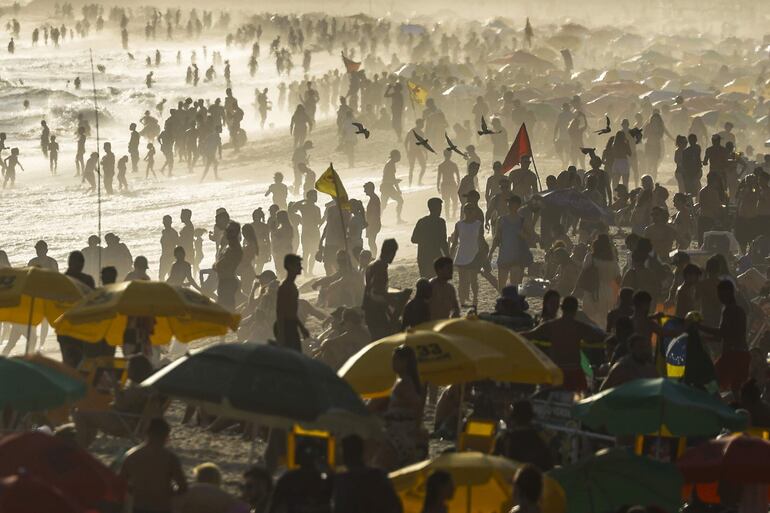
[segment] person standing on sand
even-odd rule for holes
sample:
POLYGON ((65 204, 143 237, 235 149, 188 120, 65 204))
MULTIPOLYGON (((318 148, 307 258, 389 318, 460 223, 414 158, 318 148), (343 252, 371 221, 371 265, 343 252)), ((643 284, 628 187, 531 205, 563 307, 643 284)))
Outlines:
POLYGON ((411 238, 411 242, 417 245, 417 258, 420 277, 429 278, 435 276, 434 261, 438 258, 449 255, 448 239, 445 220, 441 216, 443 201, 439 198, 430 198, 427 203, 429 215, 419 219, 415 225, 411 238))
POLYGON ((150 421, 144 442, 128 451, 120 469, 119 475, 128 483, 129 492, 133 499, 133 513, 171 513, 175 496, 182 495, 187 491, 187 483, 185 475, 178 457, 166 447, 170 432, 170 428, 167 422, 159 417, 150 421))
POLYGON ((232 311, 235 309, 235 294, 240 288, 240 284, 236 274, 239 265, 240 265, 243 255, 243 251, 240 241, 241 228, 239 223, 232 221, 228 223, 225 232, 226 243, 223 248, 221 246, 215 263, 213 267, 217 274, 218 279, 217 294, 218 303, 222 306, 232 311))
POLYGON ((286 254, 283 260, 286 277, 278 289, 276 308, 276 319, 274 331, 278 345, 287 349, 302 352, 301 338, 308 338, 310 334, 298 316, 299 293, 295 281, 302 271, 302 258, 294 254, 286 254))
POLYGON ((163 228, 160 241, 161 245, 161 254, 159 264, 159 280, 164 282, 174 260, 174 250, 179 243, 179 234, 172 226, 173 219, 170 215, 163 216, 163 228))
POLYGON ((77 148, 75 160, 76 170, 76 176, 80 176, 84 169, 85 165, 84 161, 86 138, 86 130, 85 126, 79 126, 77 130, 77 148))

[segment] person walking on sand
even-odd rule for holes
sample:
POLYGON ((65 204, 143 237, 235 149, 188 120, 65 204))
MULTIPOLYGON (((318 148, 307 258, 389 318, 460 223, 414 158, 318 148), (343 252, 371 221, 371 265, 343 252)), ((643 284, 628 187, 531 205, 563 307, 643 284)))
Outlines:
POLYGON ((401 180, 396 177, 396 164, 401 160, 401 153, 397 150, 392 150, 383 170, 383 175, 380 187, 380 191, 382 211, 386 209, 389 199, 396 201, 397 222, 402 225, 404 222, 401 216, 404 200, 399 185, 401 180))

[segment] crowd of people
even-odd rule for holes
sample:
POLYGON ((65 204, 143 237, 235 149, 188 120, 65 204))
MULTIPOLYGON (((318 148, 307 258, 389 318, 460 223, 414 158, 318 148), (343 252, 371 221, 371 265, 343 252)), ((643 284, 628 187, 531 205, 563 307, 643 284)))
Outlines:
MULTIPOLYGON (((157 270, 115 233, 89 236, 86 247, 69 253, 65 274, 90 289, 133 280, 158 280, 200 291, 242 318, 236 340, 269 343, 314 357, 336 371, 371 342, 436 321, 470 314, 505 327, 536 343, 563 372, 563 384, 556 389, 574 400, 639 379, 668 377, 667 349, 677 337, 688 337, 682 381, 748 413, 752 427, 770 430, 768 353, 770 349, 770 156, 754 152, 770 134, 770 82, 755 61, 767 63, 767 54, 727 41, 732 57, 690 40, 701 71, 673 70, 675 60, 648 48, 632 60, 620 59, 628 49, 642 46, 616 29, 591 30, 575 24, 519 30, 503 22, 426 27, 360 17, 258 15, 232 29, 230 13, 191 10, 186 25, 181 10, 131 10, 89 5, 74 26, 78 38, 114 24, 128 50, 128 26, 142 20, 145 40, 226 32, 226 48, 250 48, 249 77, 256 75, 263 31, 280 78, 274 108, 291 116, 283 141, 286 172, 277 171, 248 219, 240 219, 224 204, 207 224, 193 204, 161 218, 157 270), (342 156, 351 179, 362 159, 383 170, 351 190, 332 166, 312 169, 322 153, 342 156), (314 52, 342 52, 342 67, 310 76, 314 52), (549 59, 569 36, 580 41, 572 50, 583 61, 576 71, 571 50, 562 50, 564 70, 549 59), (313 145, 326 129, 337 136, 333 153, 313 145), (294 56, 301 56, 304 76, 290 83, 294 56)), ((241 498, 223 491, 221 470, 212 462, 195 467, 193 485, 168 443, 171 428, 160 411, 148 425, 146 441, 126 453, 119 470, 129 485, 135 513, 362 511, 400 512, 403 508, 386 474, 435 455, 434 439, 457 440, 463 421, 474 417, 506 421, 491 452, 523 464, 510 485, 519 512, 537 513, 544 473, 570 457, 546 445, 531 402, 534 387, 485 382, 470 384, 464 397, 456 386, 438 388, 420 378, 420 357, 406 344, 394 350, 391 365, 396 378, 388 397, 369 401, 368 406, 382 421, 385 439, 373 444, 352 435, 341 440, 344 473, 321 468, 311 452, 296 454, 298 467, 273 480, 276 461, 244 471, 241 498), (457 418, 463 403, 470 403, 468 418, 457 418)), ((86 158, 94 134, 85 115, 77 119, 74 171, 91 193, 101 186, 107 195, 129 190, 128 175, 173 175, 176 163, 218 180, 223 150, 239 152, 247 145, 247 128, 229 61, 214 51, 204 82, 217 81, 215 66, 223 64, 224 100, 184 96, 165 112, 165 99, 129 127, 127 153, 118 157, 109 141, 86 158), (156 143, 164 162, 156 170, 156 143)), ((151 398, 139 384, 175 356, 148 346, 152 325, 137 317, 127 329, 121 354, 129 358, 128 382, 115 393, 114 413, 141 414, 151 398)), ((88 448, 100 434, 123 436, 126 425, 75 412, 73 442, 88 448)), ((116 355, 116 349, 57 335, 63 363, 76 369, 90 358, 116 355)), ((426 480, 423 513, 445 513, 454 491, 451 475, 437 470, 426 480)), ((45 322, 39 330, 5 324, 0 332, 5 357, 25 335, 28 349, 43 349, 49 328, 45 322)), ((42 120, 40 146, 52 175, 63 169, 54 128, 42 120)), ((27 265, 59 272, 46 240, 39 240, 27 265)), ((215 432, 230 423, 189 407, 184 420, 215 432)), ((262 129, 274 104, 267 88, 256 88, 254 107, 262 129)), ((4 188, 22 168, 18 147, 2 160, 4 188)), ((186 91, 200 82, 195 50, 185 75, 186 91)), ((48 44, 49 25, 33 28, 32 45, 48 44)), ((21 264, 20 257, 0 251, 0 268, 21 264)), ((54 46, 73 32, 64 26, 50 29, 54 46)), ((56 17, 73 20, 73 7, 57 5, 56 17)), ((673 46, 670 37, 656 36, 656 48, 673 46)), ((149 67, 162 65, 160 52, 146 59, 149 67)), ((17 40, 21 29, 16 21, 9 28, 17 40)))

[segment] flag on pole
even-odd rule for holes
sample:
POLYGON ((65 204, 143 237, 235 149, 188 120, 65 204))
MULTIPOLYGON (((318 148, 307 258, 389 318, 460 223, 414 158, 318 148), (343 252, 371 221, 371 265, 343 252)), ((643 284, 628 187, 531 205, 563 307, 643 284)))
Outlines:
POLYGON ((522 124, 519 131, 510 148, 502 164, 502 168, 503 172, 508 172, 515 166, 520 164, 521 158, 525 155, 532 156, 532 149, 528 133, 525 124, 522 124))
POLYGON ((527 16, 526 20, 525 31, 524 29, 525 40, 527 44, 527 46, 531 48, 532 44, 532 40, 534 36, 533 28, 532 27, 529 19, 527 16))
POLYGON ((338 174, 334 169, 331 163, 329 167, 318 179, 315 185, 315 189, 320 192, 329 195, 334 198, 337 198, 338 203, 344 208, 348 208, 349 204, 349 200, 344 186, 338 174))
POLYGON ((346 69, 347 73, 353 73, 359 70, 361 66, 361 62, 357 62, 350 59, 345 56, 344 53, 341 53, 342 59, 346 69))
POLYGON ((410 80, 407 83, 411 100, 415 103, 421 105, 425 105, 429 95, 428 91, 424 88, 410 80))

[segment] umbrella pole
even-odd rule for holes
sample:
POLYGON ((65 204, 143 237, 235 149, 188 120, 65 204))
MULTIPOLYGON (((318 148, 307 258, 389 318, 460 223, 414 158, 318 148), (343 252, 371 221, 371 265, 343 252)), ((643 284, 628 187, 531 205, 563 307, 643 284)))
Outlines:
POLYGON ((472 486, 468 484, 467 497, 467 504, 466 513, 471 513, 472 507, 472 486))
POLYGON ((457 445, 459 445, 460 438, 462 431, 463 407, 465 392, 465 383, 460 384, 460 398, 458 408, 458 416, 456 433, 456 437, 457 445))
POLYGON ((27 330, 27 339, 26 344, 25 355, 28 355, 30 353, 31 345, 31 340, 32 322, 34 306, 35 298, 34 296, 31 296, 30 307, 27 330))

